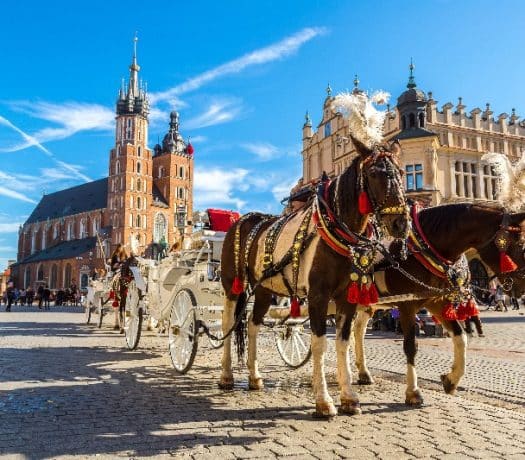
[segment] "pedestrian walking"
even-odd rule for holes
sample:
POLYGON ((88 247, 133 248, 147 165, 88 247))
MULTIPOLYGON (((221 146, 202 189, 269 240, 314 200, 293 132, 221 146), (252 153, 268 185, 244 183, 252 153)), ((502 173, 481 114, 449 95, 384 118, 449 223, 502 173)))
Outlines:
POLYGON ((34 291, 30 286, 27 290, 26 295, 26 303, 28 306, 32 306, 34 298, 34 291))
POLYGON ((501 284, 497 286, 495 296, 496 307, 495 310, 503 311, 503 307, 504 308, 506 313, 508 310, 504 297, 504 293, 502 285, 501 284))
POLYGON ((6 309, 5 311, 9 312, 11 311, 11 307, 14 300, 15 294, 15 290, 14 281, 10 278, 7 284, 7 302, 6 309))
POLYGON ((44 307, 45 310, 49 310, 50 308, 50 302, 51 292, 48 286, 46 285, 43 291, 43 295, 44 307))
POLYGON ((38 304, 38 308, 41 309, 42 309, 43 300, 44 287, 43 285, 39 285, 37 289, 38 304))

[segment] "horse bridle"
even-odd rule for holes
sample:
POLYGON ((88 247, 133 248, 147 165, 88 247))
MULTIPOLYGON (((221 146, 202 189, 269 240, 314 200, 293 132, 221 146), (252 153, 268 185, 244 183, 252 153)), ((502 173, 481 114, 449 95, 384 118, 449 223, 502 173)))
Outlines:
POLYGON ((387 188, 383 201, 379 203, 374 196, 368 193, 374 212, 378 220, 385 215, 403 215, 408 214, 409 210, 405 197, 403 197, 404 204, 396 206, 384 206, 390 194, 393 184, 397 183, 399 189, 403 190, 403 184, 400 169, 392 153, 387 151, 383 148, 377 147, 372 154, 363 160, 360 165, 359 180, 361 189, 368 191, 369 189, 363 169, 372 167, 381 159, 387 159, 386 164, 387 188))

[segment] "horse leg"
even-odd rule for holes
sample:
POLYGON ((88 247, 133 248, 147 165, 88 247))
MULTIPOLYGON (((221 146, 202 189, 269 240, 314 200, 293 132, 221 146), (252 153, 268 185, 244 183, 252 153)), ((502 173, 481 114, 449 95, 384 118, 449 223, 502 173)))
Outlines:
POLYGON ((255 291, 255 300, 253 310, 248 321, 248 350, 247 365, 249 372, 249 390, 259 390, 264 388, 264 385, 262 377, 259 372, 257 358, 257 336, 261 325, 262 325, 264 316, 269 308, 271 301, 271 293, 263 288, 258 287, 255 291))
POLYGON ((417 353, 416 328, 415 317, 415 312, 418 307, 416 307, 412 304, 407 303, 405 307, 400 307, 400 320, 401 326, 404 336, 403 348, 407 359, 407 372, 406 376, 407 382, 406 395, 405 404, 412 406, 421 406, 423 402, 423 398, 420 390, 418 387, 417 374, 415 366, 415 357, 417 353))
MULTIPOLYGON (((224 341, 222 361, 222 371, 220 379, 219 386, 222 389, 233 389, 234 382, 232 369, 231 346, 231 333, 224 341)), ((236 304, 236 300, 231 300, 226 297, 222 318, 222 329, 224 337, 228 333, 229 333, 234 323, 234 317, 236 304)))
POLYGON ((318 294, 314 296, 311 289, 308 297, 309 313, 312 332, 312 344, 313 376, 313 391, 315 396, 316 404, 315 416, 326 418, 335 416, 337 413, 334 403, 328 392, 324 368, 324 359, 327 348, 326 329, 327 301, 323 301, 323 296, 318 294))
POLYGON ((373 308, 361 309, 358 309, 356 317, 353 323, 353 334, 355 357, 355 363, 358 370, 358 385, 369 385, 375 383, 367 367, 364 345, 366 331, 366 327, 370 318, 373 316, 373 308))
POLYGON ((441 322, 448 332, 452 334, 452 339, 454 350, 454 357, 451 371, 447 374, 442 374, 441 379, 444 389, 447 394, 454 394, 456 391, 460 381, 465 373, 466 356, 467 336, 460 324, 459 321, 448 321, 443 319, 442 314, 442 301, 438 303, 433 303, 432 306, 427 307, 437 319, 441 322))
POLYGON ((351 415, 361 414, 360 404, 357 395, 351 390, 352 380, 352 376, 349 361, 349 356, 348 352, 350 343, 349 341, 353 316, 355 312, 355 305, 349 304, 346 300, 346 291, 340 298, 336 299, 337 311, 336 336, 337 378, 340 389, 340 396, 341 402, 340 413, 351 415))

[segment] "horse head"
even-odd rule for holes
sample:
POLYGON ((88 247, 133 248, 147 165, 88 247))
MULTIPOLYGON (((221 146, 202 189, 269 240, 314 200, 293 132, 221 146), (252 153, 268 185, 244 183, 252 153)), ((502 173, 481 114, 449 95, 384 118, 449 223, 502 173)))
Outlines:
POLYGON ((370 207, 365 211, 375 215, 377 222, 385 228, 389 234, 395 238, 406 239, 410 226, 409 208, 407 204, 398 158, 400 151, 399 143, 395 142, 389 145, 379 145, 369 148, 358 140, 351 137, 361 160, 358 180, 360 189, 360 208, 364 200, 363 193, 368 197, 370 207))

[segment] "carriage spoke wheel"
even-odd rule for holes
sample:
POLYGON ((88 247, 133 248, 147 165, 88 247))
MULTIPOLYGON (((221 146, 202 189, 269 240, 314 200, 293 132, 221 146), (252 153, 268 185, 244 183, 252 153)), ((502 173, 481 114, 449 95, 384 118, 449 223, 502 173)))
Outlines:
POLYGON ((276 332, 275 338, 278 352, 285 363, 290 367, 295 369, 300 367, 307 363, 311 356, 311 334, 309 330, 305 330, 304 324, 285 324, 283 328, 279 328, 276 332))
POLYGON ((87 301, 86 300, 84 315, 85 320, 86 324, 90 324, 91 317, 93 305, 91 300, 87 301))
POLYGON ((172 363, 176 371, 181 374, 185 374, 192 366, 197 351, 198 341, 198 337, 197 324, 195 312, 196 301, 191 291, 186 289, 182 289, 176 295, 171 308, 169 328, 168 327, 169 351, 172 363))
POLYGON ((98 313, 97 322, 98 329, 102 327, 102 325, 104 314, 104 302, 102 296, 101 296, 99 300, 99 305, 97 313, 98 313))
POLYGON ((140 340, 143 318, 142 308, 140 308, 140 293, 133 279, 129 284, 127 290, 123 322, 124 322, 124 329, 127 348, 134 351, 138 345, 140 340))

